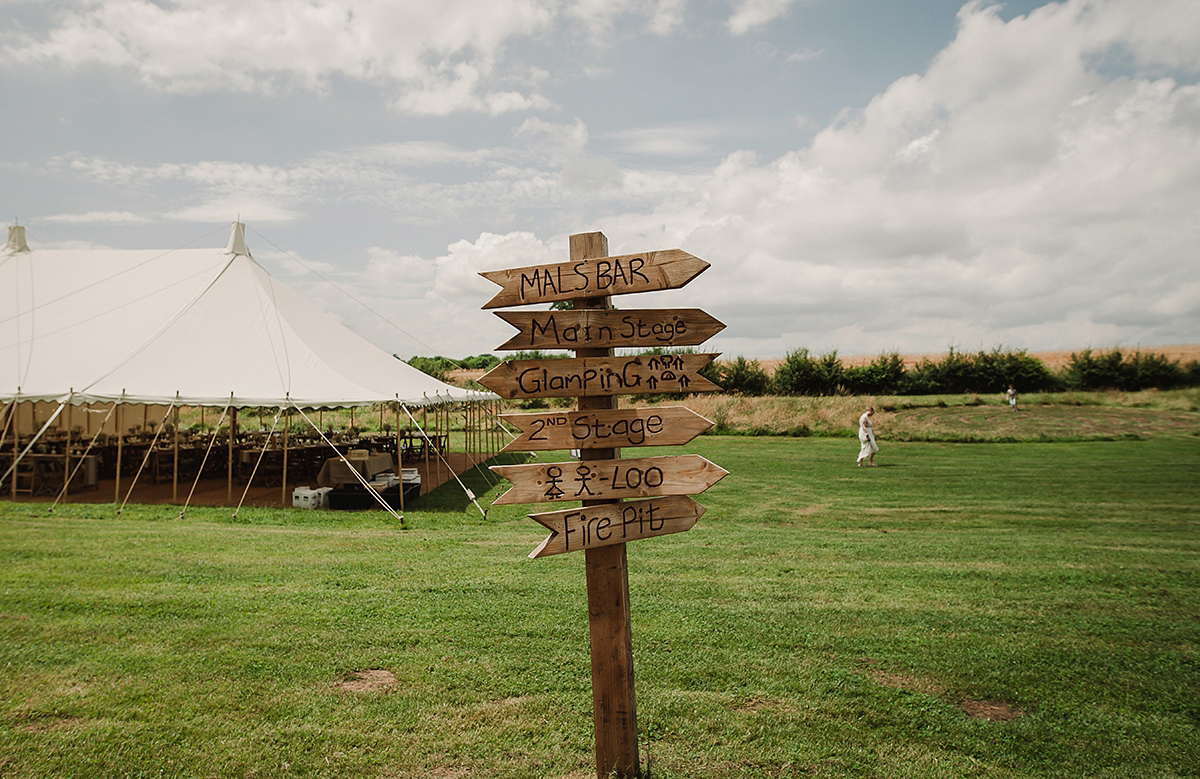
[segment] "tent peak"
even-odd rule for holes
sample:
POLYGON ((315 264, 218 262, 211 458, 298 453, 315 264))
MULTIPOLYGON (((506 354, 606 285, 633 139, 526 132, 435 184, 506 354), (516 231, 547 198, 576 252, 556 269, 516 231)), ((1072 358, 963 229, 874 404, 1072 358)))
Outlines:
POLYGON ((251 256, 245 242, 245 224, 239 221, 232 223, 229 241, 224 251, 228 254, 236 255, 251 256))
POLYGON ((8 238, 6 247, 6 251, 12 253, 30 251, 26 239, 25 227, 18 225, 8 227, 8 238))

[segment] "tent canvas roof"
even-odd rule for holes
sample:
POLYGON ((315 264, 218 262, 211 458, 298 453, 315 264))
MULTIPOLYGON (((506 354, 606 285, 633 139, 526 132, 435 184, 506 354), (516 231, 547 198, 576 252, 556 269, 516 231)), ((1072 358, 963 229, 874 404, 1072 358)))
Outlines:
POLYGON ((441 383, 376 347, 313 306, 268 273, 245 250, 242 225, 235 223, 229 245, 222 249, 134 250, 28 250, 21 235, 0 254, 0 399, 60 400, 72 393, 74 402, 122 400, 137 403, 255 406, 343 407, 398 400, 408 406, 489 396, 441 383))

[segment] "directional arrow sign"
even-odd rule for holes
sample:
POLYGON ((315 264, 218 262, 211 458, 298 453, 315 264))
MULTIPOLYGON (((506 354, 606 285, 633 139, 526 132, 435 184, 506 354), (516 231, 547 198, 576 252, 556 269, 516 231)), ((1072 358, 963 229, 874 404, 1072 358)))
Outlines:
POLYGON ((700 455, 688 455, 516 465, 490 466, 492 471, 515 485, 495 500, 495 504, 510 504, 647 497, 659 495, 692 495, 702 493, 729 473, 700 455))
POLYGON ((479 274, 504 288, 482 307, 486 309, 508 306, 679 288, 683 286, 709 267, 708 263, 680 249, 664 250, 486 272, 479 274))
POLYGON ((726 326, 700 309, 605 310, 598 309, 581 309, 577 310, 524 312, 512 311, 499 311, 495 314, 521 331, 496 349, 502 350, 604 348, 631 348, 699 345, 722 330, 726 326))
POLYGON ((528 557, 535 558, 605 546, 690 530, 705 512, 705 508, 687 496, 669 496, 657 498, 528 515, 549 529, 551 533, 528 557))
POLYGON ((559 412, 543 412, 528 414, 502 414, 501 418, 521 431, 520 435, 504 447, 502 451, 541 451, 567 449, 616 448, 642 446, 675 446, 685 444, 712 427, 714 423, 683 405, 650 408, 559 412))
POLYGON ((700 375, 698 371, 714 359, 718 353, 703 354, 674 354, 625 357, 577 358, 537 360, 515 360, 502 363, 477 380, 480 384, 504 398, 607 396, 626 394, 672 393, 721 391, 720 387, 700 375))

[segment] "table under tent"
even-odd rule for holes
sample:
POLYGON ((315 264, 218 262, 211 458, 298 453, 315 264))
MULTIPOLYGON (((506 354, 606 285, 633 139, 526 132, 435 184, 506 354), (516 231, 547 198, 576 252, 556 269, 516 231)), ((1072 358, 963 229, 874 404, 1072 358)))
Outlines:
POLYGON ((296 294, 257 263, 246 248, 243 224, 234 223, 228 245, 221 249, 127 250, 29 250, 22 227, 11 227, 0 269, 0 499, 210 505, 313 506, 395 509, 494 456, 503 445, 496 422, 499 401, 494 395, 462 389, 430 377, 366 341, 296 294))

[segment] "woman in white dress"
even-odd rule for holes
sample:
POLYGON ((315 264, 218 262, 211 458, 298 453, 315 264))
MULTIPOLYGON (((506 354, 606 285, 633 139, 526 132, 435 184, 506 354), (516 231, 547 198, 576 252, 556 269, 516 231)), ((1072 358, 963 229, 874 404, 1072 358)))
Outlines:
POLYGON ((857 465, 861 467, 865 458, 868 466, 875 467, 874 457, 879 448, 877 444, 871 418, 875 411, 874 407, 870 407, 859 417, 859 438, 861 446, 857 461, 857 465))

